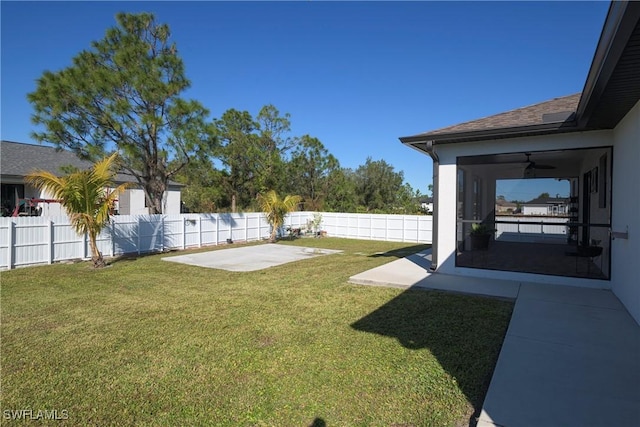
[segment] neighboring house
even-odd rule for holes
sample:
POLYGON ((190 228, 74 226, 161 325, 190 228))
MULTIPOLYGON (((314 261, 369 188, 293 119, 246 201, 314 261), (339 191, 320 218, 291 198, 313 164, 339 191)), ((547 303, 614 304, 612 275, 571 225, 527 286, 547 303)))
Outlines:
POLYGON ((496 214, 515 214, 518 210, 518 204, 513 202, 509 202, 503 199, 497 199, 495 203, 495 210, 496 214))
POLYGON ((422 211, 429 214, 433 212, 433 199, 430 197, 420 197, 419 200, 420 206, 422 211))
MULTIPOLYGON (((0 142, 0 190, 1 204, 4 214, 7 210, 12 211, 18 199, 29 198, 50 199, 50 196, 25 183, 24 178, 27 174, 35 170, 44 170, 58 175, 62 174, 61 167, 70 166, 82 169, 90 168, 93 163, 79 159, 73 152, 65 150, 57 150, 53 147, 5 141, 0 142)), ((121 194, 116 209, 119 214, 124 215, 145 214, 149 212, 143 190, 137 185, 134 178, 128 175, 118 174, 116 178, 116 184, 131 182, 131 187, 121 194)), ((180 214, 180 192, 181 184, 170 182, 169 187, 163 202, 163 212, 167 214, 180 214)), ((41 214, 46 216, 65 215, 64 210, 59 203, 38 203, 41 214)))
MULTIPOLYGON (((434 209, 432 270, 446 273, 525 281, 611 289, 640 324, 640 289, 636 267, 640 250, 640 190, 640 56, 637 52, 640 45, 640 2, 612 2, 582 92, 492 116, 400 139, 405 144, 431 156, 434 164, 434 209), (568 179, 570 183, 570 198, 577 201, 576 220, 565 223, 568 237, 565 250, 561 244, 551 259, 547 257, 555 247, 535 243, 493 242, 486 254, 474 256, 469 243, 469 231, 474 222, 495 223, 496 180, 526 178, 568 179), (509 258, 522 248, 527 248, 510 264, 491 254, 491 250, 503 250, 500 256, 509 258)), ((550 226, 540 223, 539 231, 550 226)))
POLYGON ((550 216, 567 215, 569 199, 565 198, 538 197, 538 198, 522 203, 522 215, 535 215, 550 216))

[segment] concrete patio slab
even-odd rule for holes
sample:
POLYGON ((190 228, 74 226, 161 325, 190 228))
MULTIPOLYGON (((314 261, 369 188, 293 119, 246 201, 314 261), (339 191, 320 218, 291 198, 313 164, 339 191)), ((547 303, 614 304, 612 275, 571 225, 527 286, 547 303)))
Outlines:
POLYGON ((343 251, 325 249, 272 244, 266 244, 203 252, 162 258, 163 261, 182 263, 196 266, 242 272, 259 270, 287 263, 324 255, 335 254, 343 251))
POLYGON ((439 273, 433 274, 428 270, 431 265, 431 250, 429 249, 391 262, 355 275, 349 278, 350 283, 373 286, 384 286, 402 288, 414 287, 477 295, 516 299, 519 288, 519 283, 509 281, 451 275, 439 273))
POLYGON ((431 264, 431 251, 427 250, 391 262, 356 275, 350 277, 349 282, 357 284, 380 286, 388 286, 404 288, 411 286, 429 275, 428 270, 431 264))

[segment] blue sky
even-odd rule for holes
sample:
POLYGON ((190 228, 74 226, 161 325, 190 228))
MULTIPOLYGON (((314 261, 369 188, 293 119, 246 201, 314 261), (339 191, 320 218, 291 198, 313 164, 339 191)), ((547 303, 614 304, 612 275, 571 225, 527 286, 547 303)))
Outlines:
MULTIPOLYGON (((25 96, 36 88, 36 79, 46 70, 55 71, 70 65, 72 57, 104 36, 106 29, 114 25, 116 12, 153 12, 159 22, 168 23, 192 84, 185 97, 198 99, 210 110, 212 119, 232 107, 255 115, 265 103, 291 114, 292 135, 308 134, 319 138, 344 167, 356 168, 370 156, 375 160, 383 159, 405 174, 406 181, 424 194, 432 178, 432 163, 430 158, 402 145, 398 138, 506 111, 582 90, 609 5, 608 2, 174 2, 1 2, 1 137, 6 140, 30 142, 32 107, 25 96)), ((533 199, 540 189, 527 189, 533 199)), ((543 189, 555 195, 555 188, 543 189)))

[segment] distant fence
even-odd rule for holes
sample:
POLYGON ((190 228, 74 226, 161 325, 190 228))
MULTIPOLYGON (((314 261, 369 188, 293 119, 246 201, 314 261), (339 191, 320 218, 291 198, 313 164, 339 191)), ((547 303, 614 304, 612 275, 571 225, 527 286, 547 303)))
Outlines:
MULTIPOLYGON (((257 241, 269 238, 270 227, 263 213, 241 213, 237 214, 194 214, 114 216, 98 238, 98 248, 106 256, 147 253, 223 244, 229 241, 257 241)), ((0 218, 0 268, 4 269, 37 264, 43 264, 91 257, 87 236, 79 236, 71 226, 67 216, 56 217, 34 217, 0 218)), ((425 243, 431 243, 432 223, 430 216, 322 213, 321 229, 327 232, 327 236, 359 239, 425 243)), ((307 224, 313 218, 314 212, 294 212, 286 217, 285 228, 306 228, 307 224)))
POLYGON ((496 216, 496 240, 503 241, 550 243, 566 243, 567 239, 567 223, 570 219, 566 217, 538 216, 496 216), (504 221, 502 224, 498 221, 504 221))

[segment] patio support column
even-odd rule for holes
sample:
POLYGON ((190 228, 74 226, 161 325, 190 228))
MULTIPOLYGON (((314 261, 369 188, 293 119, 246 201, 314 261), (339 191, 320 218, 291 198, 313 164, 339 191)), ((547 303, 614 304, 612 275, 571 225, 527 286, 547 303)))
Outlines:
POLYGON ((439 158, 435 150, 434 141, 430 140, 425 143, 426 150, 433 161, 433 211, 432 215, 433 219, 432 228, 432 258, 430 270, 432 271, 436 271, 438 266, 438 229, 439 207, 438 195, 439 183, 439 158))

